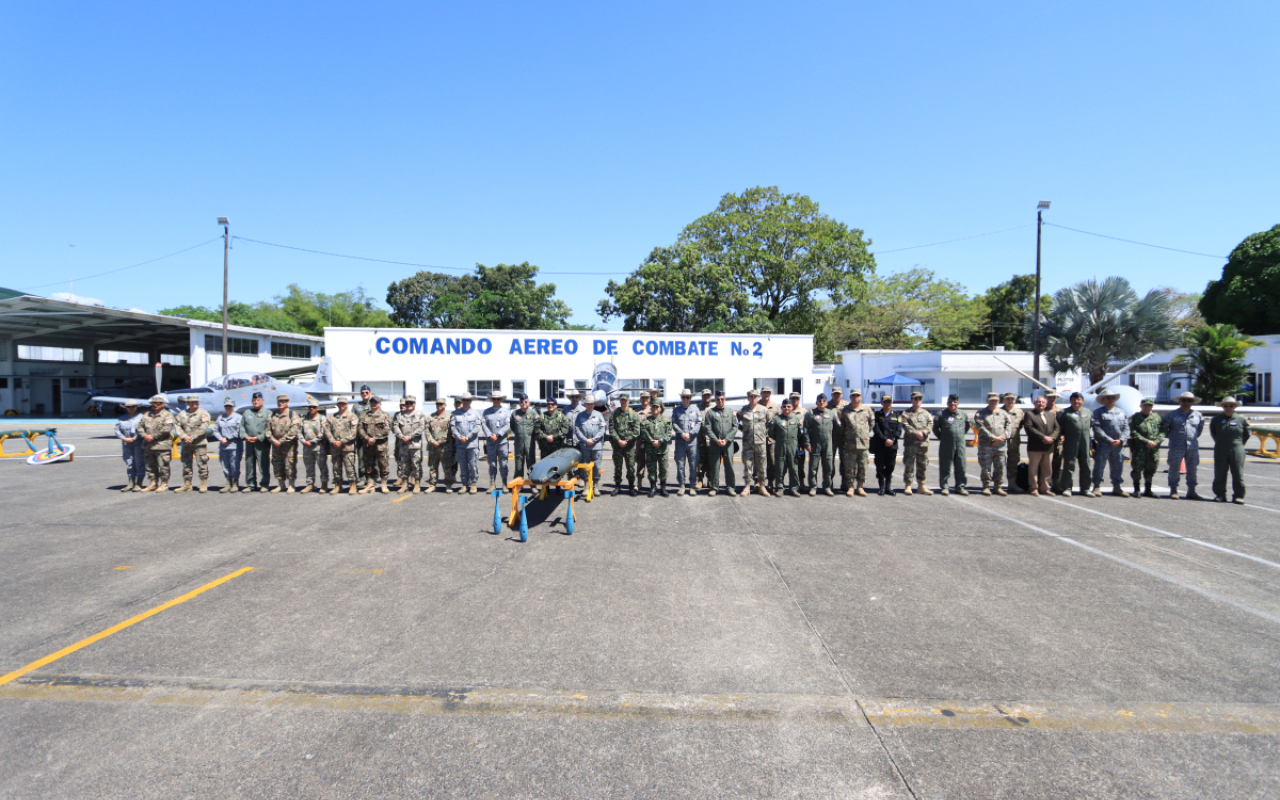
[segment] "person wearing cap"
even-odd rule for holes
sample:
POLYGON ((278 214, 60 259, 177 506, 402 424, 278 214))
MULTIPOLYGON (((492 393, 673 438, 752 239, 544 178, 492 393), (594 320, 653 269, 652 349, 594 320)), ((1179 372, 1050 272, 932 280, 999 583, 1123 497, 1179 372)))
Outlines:
MULTIPOLYGON (((1063 447, 1064 441, 1060 426, 1058 437, 1054 444, 1051 460, 1051 486, 1056 490, 1060 482, 1063 447)), ((1049 390, 1044 393, 1046 404, 1045 411, 1057 418, 1062 409, 1058 408, 1058 401, 1060 396, 1056 390, 1049 390)))
POLYGON ((235 409, 235 403, 232 397, 226 396, 223 401, 223 413, 214 420, 213 436, 219 441, 218 457, 226 483, 223 493, 235 493, 239 491, 240 466, 243 453, 242 426, 242 417, 235 409))
POLYGON ((1124 446, 1130 437, 1128 417, 1116 404, 1119 394, 1108 388, 1098 393, 1098 400, 1104 407, 1093 414, 1091 427, 1095 443, 1096 453, 1093 471, 1093 494, 1099 496, 1105 466, 1109 464, 1113 496, 1129 497, 1123 488, 1123 478, 1124 446))
POLYGON ((772 419, 770 435, 775 443, 775 451, 777 482, 775 486, 776 496, 788 494, 799 497, 799 478, 794 453, 808 445, 807 439, 801 419, 793 415, 790 399, 784 399, 781 404, 779 414, 772 419))
POLYGON ((1090 443, 1092 424, 1092 415, 1089 409, 1083 407, 1083 395, 1079 392, 1073 392, 1070 397, 1068 407, 1059 412, 1058 417, 1061 437, 1063 441, 1062 464, 1057 493, 1066 496, 1072 496, 1074 480, 1074 473, 1077 466, 1080 470, 1079 493, 1086 497, 1093 497, 1090 463, 1090 443))
POLYGON ((842 413, 846 404, 843 398, 843 390, 838 384, 832 386, 827 406, 835 419, 832 435, 833 482, 838 478, 838 486, 835 486, 837 493, 844 493, 847 489, 844 482, 842 451, 844 447, 844 428, 842 413))
POLYGON ((1153 413, 1154 403, 1153 398, 1143 398, 1141 402, 1141 410, 1129 418, 1130 435, 1128 442, 1130 450, 1131 474, 1134 486, 1133 497, 1156 497, 1151 487, 1159 462, 1159 448, 1165 437, 1161 430, 1161 418, 1153 413))
POLYGON ((966 437, 971 424, 967 414, 959 409, 959 396, 951 393, 947 399, 946 407, 933 422, 933 431, 939 442, 939 494, 947 495, 951 491, 963 496, 969 495, 966 488, 966 437), (955 472, 954 489, 948 490, 948 481, 951 471, 955 472))
POLYGON ((277 484, 271 493, 291 493, 295 491, 298 441, 301 430, 301 417, 289 408, 290 400, 289 395, 281 393, 277 397, 277 408, 267 421, 267 436, 271 446, 271 455, 272 465, 277 484))
MULTIPOLYGON (((799 484, 798 491, 802 494, 807 491, 805 484, 806 476, 806 460, 807 452, 802 448, 798 448, 795 455, 799 484)), ((801 403, 801 393, 792 391, 788 398, 791 405, 791 415, 799 420, 803 429, 806 410, 801 403)))
MULTIPOLYGON (((775 442, 771 435, 766 440, 766 488, 771 493, 776 492, 777 474, 776 469, 775 442)), ((765 409, 768 416, 767 429, 772 431, 772 420, 778 415, 779 409, 772 399, 773 389, 767 385, 760 388, 760 406, 765 409)))
POLYGON ((576 433, 574 429, 574 424, 578 415, 583 411, 582 396, 580 391, 575 388, 570 388, 565 393, 565 399, 569 401, 569 407, 563 410, 569 421, 569 430, 566 439, 566 446, 577 448, 576 433))
POLYGON ((1224 413, 1212 419, 1209 428, 1214 444, 1214 474, 1213 489, 1215 502, 1226 502, 1227 479, 1230 474, 1232 488, 1232 503, 1244 504, 1246 488, 1243 478, 1243 468, 1245 460, 1245 444, 1252 434, 1249 422, 1235 412, 1241 402, 1235 397, 1226 397, 1216 404, 1222 408, 1224 413))
POLYGON ((397 465, 398 473, 397 493, 417 493, 421 492, 423 467, 422 460, 422 450, 427 421, 426 416, 417 409, 417 401, 415 396, 409 395, 403 398, 404 410, 392 422, 392 433, 401 448, 401 458, 397 465))
POLYGON ((397 419, 406 412, 406 400, 402 397, 399 402, 398 410, 390 414, 392 434, 389 438, 389 450, 391 450, 391 457, 388 463, 395 463, 397 467, 397 479, 399 485, 408 485, 406 478, 408 469, 403 462, 404 455, 403 450, 403 442, 395 433, 397 419))
MULTIPOLYGON (((352 405, 352 410, 359 420, 372 409, 370 401, 373 395, 371 387, 366 384, 360 387, 359 391, 360 399, 352 405)), ((357 457, 357 475, 361 489, 365 487, 363 445, 358 445, 359 453, 357 457)))
POLYGON ((849 403, 842 409, 842 417, 844 449, 841 460, 846 497, 866 497, 865 486, 871 434, 875 424, 874 413, 862 403, 862 392, 857 389, 852 389, 849 403))
POLYGON ((356 468, 358 444, 357 440, 359 419, 350 407, 348 397, 343 396, 336 398, 338 412, 326 418, 327 434, 332 460, 333 486, 330 493, 337 494, 342 490, 343 478, 345 473, 348 494, 357 494, 358 473, 356 468))
POLYGON ((183 471, 183 485, 174 492, 184 492, 191 491, 194 474, 198 471, 200 482, 199 491, 203 493, 207 492, 208 474, 208 453, 207 449, 208 437, 212 427, 212 419, 208 411, 200 408, 200 397, 194 393, 186 396, 187 408, 176 415, 175 434, 179 441, 179 450, 183 471))
POLYGON ((917 390, 910 393, 911 406, 899 416, 899 420, 903 428, 902 437, 904 444, 904 495, 913 495, 912 483, 915 482, 915 492, 927 496, 932 495, 932 491, 925 486, 929 439, 934 420, 933 415, 927 410, 922 408, 923 394, 917 390))
POLYGON ((555 397, 548 398, 546 413, 539 417, 535 426, 535 437, 538 444, 540 458, 545 458, 560 449, 570 446, 567 442, 572 424, 566 413, 562 412, 559 402, 555 397))
POLYGON ((711 456, 710 447, 710 432, 707 422, 708 413, 714 408, 714 392, 708 388, 704 388, 700 394, 700 401, 698 407, 702 421, 699 437, 699 461, 697 479, 695 483, 696 490, 705 486, 709 487, 710 463, 711 456))
POLYGON ((610 496, 616 496, 621 492, 624 466, 629 480, 629 494, 634 497, 636 493, 636 448, 641 435, 642 416, 629 408, 629 394, 621 393, 618 397, 619 406, 612 414, 608 424, 611 447, 611 458, 614 467, 613 488, 610 496))
POLYGON ((450 431, 453 438, 456 462, 459 466, 461 487, 457 490, 461 493, 477 494, 479 441, 483 433, 483 420, 479 411, 470 407, 474 398, 469 391, 459 396, 462 406, 454 411, 450 423, 450 431))
POLYGON ((267 436, 267 424, 272 413, 264 407, 264 399, 261 392, 253 392, 251 399, 251 407, 241 412, 242 422, 241 428, 245 444, 244 455, 244 472, 246 484, 246 491, 268 491, 270 487, 270 443, 267 436))
POLYGON ((1053 496, 1052 473, 1052 461, 1055 447, 1061 439, 1057 414, 1048 409, 1048 397, 1040 396, 1035 399, 1032 411, 1024 417, 1024 426, 1027 432, 1028 466, 1028 491, 1033 496, 1053 496))
POLYGON ((653 498, 659 492, 663 498, 670 496, 666 487, 668 472, 668 445, 674 436, 674 432, 671 420, 664 416, 664 408, 661 402, 656 402, 651 405, 650 416, 642 421, 638 435, 644 439, 647 446, 646 451, 650 484, 649 498, 653 498))
POLYGON ((1180 408, 1164 413, 1161 423, 1161 432, 1167 436, 1169 444, 1167 458, 1170 493, 1170 499, 1179 499, 1178 489, 1182 470, 1185 463, 1187 483, 1187 499, 1196 500, 1202 499, 1196 492, 1198 467, 1200 459, 1199 448, 1199 438, 1203 431, 1205 422, 1202 414, 1192 407, 1201 400, 1193 392, 1187 391, 1177 397, 1180 408))
POLYGON ((124 403, 125 414, 117 418, 114 428, 114 434, 121 443, 122 457, 126 467, 126 482, 120 491, 125 492, 136 492, 141 490, 145 481, 145 451, 137 434, 138 423, 141 419, 138 402, 131 400, 124 403))
POLYGON ((705 425, 708 430, 710 453, 708 484, 710 496, 719 493, 719 476, 721 463, 725 471, 725 487, 730 495, 736 494, 736 480, 733 465, 737 423, 734 413, 726 407, 725 393, 721 391, 716 393, 715 406, 706 412, 705 425))
POLYGON ((1011 424, 1009 437, 1006 448, 1006 470, 1010 492, 1021 492, 1016 480, 1022 457, 1022 434, 1024 427, 1026 412, 1017 406, 1017 394, 1012 392, 1006 392, 1001 396, 1003 412, 1009 417, 1011 424))
POLYGON ((702 426, 702 415, 700 409, 691 403, 693 392, 687 387, 680 392, 681 404, 674 408, 671 418, 675 448, 677 495, 684 493, 695 495, 694 485, 697 477, 699 465, 699 438, 702 426))
POLYGON ((388 492, 389 468, 388 447, 392 432, 392 421, 390 415, 382 409, 382 401, 378 395, 371 394, 368 401, 369 410, 358 418, 357 430, 357 442, 360 449, 363 471, 358 494, 371 494, 379 487, 384 495, 388 492))
MULTIPOLYGON (((637 481, 642 487, 648 461, 647 454, 647 440, 643 437, 639 437, 635 444, 635 454, 637 481)), ((640 406, 637 412, 637 421, 641 422, 649 418, 653 402, 652 396, 642 390, 639 394, 639 402, 640 406)))
POLYGON ((448 491, 451 487, 456 469, 454 458, 454 449, 451 444, 449 428, 451 417, 445 397, 438 397, 435 401, 435 411, 427 418, 424 437, 427 450, 427 466, 425 480, 430 490, 434 490, 442 479, 448 491))
POLYGON ((163 492, 168 491, 172 443, 176 421, 172 413, 167 410, 165 396, 158 394, 150 398, 148 411, 142 414, 137 424, 137 435, 144 447, 146 468, 150 483, 140 491, 144 492, 163 492))
MULTIPOLYGON (((603 416, 595 408, 596 399, 593 393, 583 397, 583 408, 574 419, 574 437, 580 452, 580 462, 589 465, 592 472, 593 495, 598 489, 602 472, 602 455, 604 442, 608 432, 607 425, 603 416)), ((589 501, 593 498, 589 495, 583 498, 589 501)))
POLYGON ((833 441, 836 424, 836 413, 827 406, 827 399, 825 394, 820 393, 816 399, 814 409, 804 417, 803 428, 807 438, 807 442, 802 449, 811 456, 809 460, 808 487, 809 497, 818 494, 818 471, 821 464, 822 478, 822 494, 834 497, 832 486, 832 471, 834 466, 833 441))
POLYGON ((974 426, 977 432, 978 456, 983 496, 990 496, 994 493, 999 496, 1006 496, 1007 492, 1003 489, 1006 461, 1006 447, 1011 431, 1011 420, 1000 407, 1000 394, 990 391, 987 396, 987 406, 974 414, 974 426))
POLYGON ((540 416, 537 410, 533 408, 527 394, 522 393, 518 396, 519 406, 511 415, 511 427, 514 458, 514 477, 521 479, 536 461, 534 445, 537 424, 540 416))
POLYGON ((317 466, 321 483, 319 491, 323 493, 329 493, 329 460, 328 427, 326 418, 320 410, 318 399, 307 394, 307 412, 300 423, 300 436, 306 484, 301 493, 316 491, 315 483, 317 466))
POLYGON ((493 493, 499 473, 501 474, 501 482, 498 486, 499 490, 506 491, 509 480, 509 442, 511 410, 504 402, 505 396, 500 390, 493 390, 489 395, 491 407, 483 411, 482 418, 482 431, 489 476, 488 492, 493 493))
POLYGON ((759 404, 759 391, 753 388, 748 391, 748 404, 738 412, 739 426, 742 432, 743 449, 742 456, 744 484, 740 495, 744 497, 749 495, 753 486, 760 495, 769 497, 767 460, 770 416, 768 411, 759 404))
POLYGON ((881 398, 881 408, 875 412, 870 451, 874 454, 874 459, 880 495, 893 497, 893 491, 891 487, 892 475, 897 461, 899 446, 903 433, 903 428, 898 415, 893 409, 892 392, 885 392, 881 398))

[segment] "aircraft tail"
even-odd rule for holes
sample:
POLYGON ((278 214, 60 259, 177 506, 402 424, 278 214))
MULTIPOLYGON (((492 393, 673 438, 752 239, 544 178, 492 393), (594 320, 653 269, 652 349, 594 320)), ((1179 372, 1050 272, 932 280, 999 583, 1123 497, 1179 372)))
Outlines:
POLYGON ((308 392, 314 394, 330 394, 334 391, 332 382, 333 376, 333 369, 330 357, 324 356, 317 366, 315 378, 305 389, 308 392))

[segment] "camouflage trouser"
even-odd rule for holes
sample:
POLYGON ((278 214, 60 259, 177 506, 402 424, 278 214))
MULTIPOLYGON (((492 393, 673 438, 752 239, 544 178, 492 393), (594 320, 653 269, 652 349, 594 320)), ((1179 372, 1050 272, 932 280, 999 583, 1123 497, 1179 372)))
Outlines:
POLYGON ((281 486, 292 486, 296 483, 297 460, 297 450, 298 442, 294 441, 282 442, 281 446, 272 446, 271 453, 272 465, 277 484, 281 486))
POLYGON ((566 446, 563 440, 558 439, 551 442, 547 442, 545 437, 538 437, 537 442, 539 450, 539 458, 545 458, 560 449, 566 446))
POLYGON ((819 489, 828 490, 832 488, 832 477, 834 466, 834 448, 821 440, 815 438, 810 440, 812 449, 809 460, 808 485, 811 489, 819 489), (822 486, 818 487, 818 474, 819 466, 821 466, 822 474, 822 486))
POLYGON ((456 473, 456 467, 452 448, 450 442, 446 441, 438 447, 434 447, 428 444, 427 470, 425 477, 427 483, 434 486, 442 478, 446 484, 453 484, 456 473))
POLYGON ((402 482, 406 479, 417 485, 421 485, 422 479, 422 466, 421 451, 417 442, 406 444, 402 442, 401 460, 398 466, 398 480, 402 482))
POLYGON ((351 484, 356 483, 357 479, 355 443, 345 447, 331 447, 333 480, 335 487, 340 488, 345 474, 347 482, 351 484))
POLYGON ((388 481, 389 474, 388 443, 386 439, 363 445, 362 452, 363 473, 360 479, 360 488, 364 488, 369 482, 376 483, 388 481))
POLYGON ((1009 470, 1016 476, 1017 468, 1022 459, 1022 442, 1020 432, 1016 432, 1006 441, 1006 463, 1009 470))
POLYGON ((1148 448, 1145 443, 1130 444, 1131 476, 1136 488, 1139 484, 1141 479, 1145 479, 1146 486, 1150 486, 1157 471, 1160 458, 1160 447, 1148 448))
POLYGON ((1007 453, 1004 446, 985 444, 980 441, 978 448, 978 458, 982 484, 984 488, 993 487, 1000 488, 1004 483, 1007 453))
POLYGON ((209 474, 208 464, 209 458, 206 446, 180 445, 180 454, 183 470, 183 476, 184 482, 190 482, 193 477, 193 473, 198 469, 199 478, 203 481, 207 481, 209 474))
POLYGON ((866 479, 868 460, 868 450, 864 448, 856 448, 849 443, 845 443, 841 460, 842 468, 842 474, 846 487, 851 488, 864 484, 866 479))
POLYGON ((166 441, 166 447, 162 449, 148 449, 145 454, 146 470, 152 485, 159 489, 165 489, 169 483, 171 451, 166 441))
POLYGON ((306 486, 314 486, 317 465, 319 466, 320 478, 322 486, 327 486, 329 482, 328 444, 323 442, 310 446, 303 445, 302 449, 306 486))
POLYGON ((703 437, 699 437, 699 458, 697 478, 704 486, 709 486, 709 482, 711 458, 711 454, 710 439, 703 437))
POLYGON ((771 491, 776 488, 778 475, 775 452, 776 446, 774 439, 770 438, 766 445, 767 479, 768 489, 771 491))
MULTIPOLYGON (((635 485, 637 477, 637 440, 632 439, 623 447, 616 442, 612 443, 611 452, 611 458, 614 468, 614 485, 621 484, 624 468, 627 474, 629 483, 635 485)), ((643 474, 642 470, 641 479, 643 474)))
POLYGON ((1118 487, 1123 484, 1123 473, 1124 451, 1123 446, 1113 446, 1109 440, 1098 440, 1096 444, 1096 453, 1093 470, 1093 479, 1094 485, 1100 485, 1103 479, 1106 466, 1110 464, 1110 476, 1112 485, 1118 487))
POLYGON ((907 439, 904 450, 904 483, 910 486, 913 482, 922 485, 926 478, 926 470, 928 462, 928 441, 913 441, 907 439))
POLYGON ((1054 491, 1058 491, 1061 476, 1061 472, 1063 457, 1063 442, 1059 440, 1055 442, 1051 465, 1052 469, 1051 476, 1051 486, 1054 487, 1054 491))
POLYGON ((768 449, 766 444, 744 439, 742 460, 743 468, 743 484, 748 488, 752 486, 765 487, 769 482, 767 460, 768 449))
POLYGON ((661 488, 666 484, 668 473, 667 445, 657 448, 650 446, 646 449, 646 458, 649 477, 651 486, 661 488))
POLYGON ((647 446, 643 440, 637 439, 635 445, 634 461, 636 470, 636 480, 642 483, 648 461, 647 456, 647 446))
POLYGON ((524 477, 531 468, 536 459, 534 457, 533 438, 529 437, 522 438, 516 436, 511 439, 514 456, 514 477, 524 477))

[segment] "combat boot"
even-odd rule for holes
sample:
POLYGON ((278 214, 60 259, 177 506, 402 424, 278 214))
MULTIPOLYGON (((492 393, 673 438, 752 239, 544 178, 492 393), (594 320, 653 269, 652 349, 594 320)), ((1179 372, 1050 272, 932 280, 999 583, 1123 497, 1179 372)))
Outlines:
POLYGON ((855 494, 855 490, 851 487, 845 490, 845 496, 849 497, 853 497, 855 494))
POLYGON ((655 497, 657 492, 656 484, 651 482, 651 487, 648 493, 648 497, 651 498, 655 497))
POLYGON ((1199 496, 1194 487, 1187 492, 1186 499, 1191 500, 1202 500, 1203 498, 1199 496))
POLYGON ((860 497, 867 497, 864 487, 864 481, 859 481, 855 490, 855 494, 860 497))
POLYGON ((955 488, 954 493, 961 496, 967 496, 970 494, 965 487, 962 486, 955 488))
POLYGON ((153 483, 145 486, 139 489, 138 491, 143 492, 151 492, 155 491, 155 484, 153 483))
POLYGON ((294 493, 297 491, 294 485, 290 484, 290 485, 286 486, 284 490, 285 493, 294 493))
POLYGON ((175 493, 184 492, 188 492, 192 490, 192 485, 190 479, 184 479, 184 482, 182 486, 175 489, 175 493))
POLYGON ((283 492, 283 485, 278 484, 274 487, 268 490, 266 490, 270 493, 279 493, 283 492))
POLYGON ((621 487, 620 483, 615 482, 614 487, 610 495, 610 496, 614 497, 618 496, 621 492, 621 487))
POLYGON ((359 491, 356 482, 348 482, 348 495, 354 495, 360 492, 359 491))
POLYGON ((125 492, 132 492, 134 488, 135 483, 133 479, 129 479, 126 485, 125 485, 118 491, 125 492))
POLYGON ((421 481, 414 481, 413 486, 411 493, 416 494, 421 493, 421 481))
POLYGON ((362 494, 369 494, 374 491, 375 485, 371 480, 364 488, 359 489, 357 493, 362 494))
POLYGON ((821 493, 826 496, 835 496, 835 492, 830 488, 824 488, 821 493))
POLYGON ((997 485, 997 486, 994 492, 997 496, 1003 497, 1008 495, 1008 492, 1001 486, 997 485))
POLYGON ((743 490, 739 494, 740 497, 748 497, 750 494, 750 486, 744 486, 743 490))
POLYGON ((991 496, 992 494, 991 489, 986 485, 984 485, 981 491, 981 495, 986 496, 991 496))
POLYGON ((385 494, 390 492, 387 485, 387 480, 384 478, 381 482, 381 493, 385 494))
POLYGON ((320 488, 315 491, 321 494, 329 494, 331 493, 329 488, 327 482, 322 483, 320 488))
POLYGON ((330 490, 329 494, 338 494, 342 491, 340 481, 335 483, 334 487, 330 490))
POLYGON ((817 489, 815 488, 811 488, 807 491, 808 496, 812 497, 817 495, 817 489))
POLYGON ((1169 499, 1174 500, 1179 500, 1180 498, 1177 488, 1172 488, 1170 494, 1169 499))
POLYGON ((313 484, 308 484, 298 493, 310 493, 315 491, 313 484))
MULTIPOLYGON (((395 492, 399 494, 409 492, 409 484, 407 480, 401 479, 398 483, 398 487, 395 492)), ((492 491, 492 486, 490 488, 492 491)))
POLYGON ((629 495, 632 497, 636 497, 638 493, 635 482, 629 484, 629 495))
POLYGON ((928 496, 932 496, 932 491, 925 487, 922 480, 917 483, 916 492, 922 495, 928 496))
POLYGON ((207 484, 208 480, 207 477, 202 477, 200 480, 199 493, 208 493, 207 484))
POLYGON ((772 496, 769 490, 764 486, 757 486, 760 495, 764 497, 770 497, 772 496))
POLYGON ((140 480, 134 482, 132 490, 134 492, 140 492, 144 490, 144 486, 140 480))
POLYGON ((1151 484, 1149 482, 1145 484, 1145 488, 1142 494, 1143 497, 1147 497, 1152 498, 1156 497, 1155 493, 1152 490, 1151 484))
POLYGON ((669 496, 669 493, 664 483, 660 488, 659 493, 660 495, 665 498, 669 496))
POLYGON ((909 496, 913 494, 912 486, 909 480, 908 480, 905 485, 904 491, 904 495, 909 496))
POLYGON ((1131 495, 1123 489, 1122 485, 1117 484, 1113 486, 1113 496, 1128 498, 1131 495))

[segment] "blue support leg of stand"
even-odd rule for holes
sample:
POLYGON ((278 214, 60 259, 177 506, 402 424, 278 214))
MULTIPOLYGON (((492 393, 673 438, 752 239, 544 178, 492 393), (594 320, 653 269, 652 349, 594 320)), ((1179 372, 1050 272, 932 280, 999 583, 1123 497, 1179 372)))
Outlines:
POLYGON ((495 499, 494 519, 493 520, 495 534, 500 534, 502 530, 502 521, 500 508, 501 498, 501 490, 494 490, 493 495, 495 499))
POLYGON ((528 528, 525 507, 528 498, 522 498, 520 505, 520 524, 519 528, 520 540, 522 542, 527 542, 528 536, 528 528))
POLYGON ((568 535, 573 535, 575 524, 574 505, 574 490, 565 491, 568 502, 568 509, 566 519, 566 531, 568 535))

